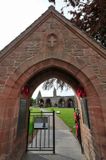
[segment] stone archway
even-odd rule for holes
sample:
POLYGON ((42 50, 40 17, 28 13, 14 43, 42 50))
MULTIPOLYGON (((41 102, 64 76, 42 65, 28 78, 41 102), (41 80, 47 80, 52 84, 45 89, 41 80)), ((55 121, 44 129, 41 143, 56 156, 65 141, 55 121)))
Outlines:
MULTIPOLYGON (((49 10, 15 40, 6 47, 0 54, 0 96, 0 158, 3 159, 14 160, 17 156, 17 160, 20 160, 22 155, 25 151, 26 147, 27 127, 27 122, 29 99, 36 87, 45 80, 49 78, 55 77, 60 78, 67 83, 72 86, 75 92, 79 84, 84 87, 87 94, 88 106, 88 110, 90 119, 91 129, 87 128, 83 123, 81 127, 84 147, 86 157, 90 160, 100 160, 106 157, 105 148, 106 150, 105 141, 106 129, 105 122, 105 118, 106 113, 105 108, 105 88, 104 90, 105 82, 105 72, 106 68, 105 63, 105 51, 99 47, 82 33, 77 29, 73 26, 64 18, 52 7, 49 10), (29 96, 25 98, 26 102, 26 111, 25 118, 26 122, 21 136, 17 136, 17 128, 20 105, 20 98, 23 98, 21 94, 22 87, 26 85, 28 85, 30 92, 29 96)), ((78 100, 79 106, 81 106, 79 98, 78 100)))
MULTIPOLYGON (((91 130, 88 129, 84 126, 82 126, 82 132, 85 128, 86 130, 87 137, 85 139, 85 133, 82 133, 84 137, 85 144, 90 143, 88 148, 85 147, 85 153, 87 149, 88 149, 89 154, 91 154, 90 156, 95 156, 100 157, 100 153, 101 143, 99 139, 100 139, 100 134, 104 132, 99 130, 99 132, 97 127, 94 126, 95 122, 99 124, 97 121, 95 110, 95 106, 98 105, 99 112, 101 112, 100 102, 98 99, 98 95, 90 80, 78 69, 70 64, 66 62, 55 59, 47 59, 49 60, 42 61, 27 69, 27 65, 23 66, 24 70, 19 69, 15 72, 17 76, 15 76, 16 79, 13 84, 11 82, 10 85, 11 84, 8 89, 8 93, 9 93, 6 98, 6 100, 8 96, 8 108, 12 107, 11 108, 10 118, 11 116, 12 118, 14 114, 14 117, 11 122, 11 117, 8 121, 8 125, 12 127, 9 131, 9 135, 10 134, 12 139, 11 140, 12 144, 11 148, 13 153, 12 156, 16 154, 16 150, 17 146, 21 143, 22 149, 21 147, 19 153, 20 155, 20 152, 24 152, 26 148, 25 149, 26 143, 26 138, 25 136, 27 132, 25 130, 24 135, 24 137, 22 135, 21 138, 17 138, 17 121, 19 109, 20 93, 22 86, 26 84, 30 86, 31 95, 35 89, 40 83, 49 78, 52 78, 53 76, 58 77, 62 79, 72 86, 75 91, 77 86, 80 82, 83 85, 87 93, 87 95, 89 106, 89 110, 90 122, 92 127, 91 130), (99 151, 96 156, 93 152, 97 151, 98 150, 99 151), (96 148, 96 151, 92 149, 95 144, 96 148), (14 146, 14 141, 16 141, 15 145, 14 146), (24 142, 21 140, 24 138, 24 142), (14 137, 11 136, 14 134, 14 137), (92 151, 92 153, 93 154, 89 153, 92 151), (93 111, 93 115, 92 117, 92 113, 93 111), (71 79, 71 84, 70 82, 71 79), (14 125, 13 123, 14 120, 14 125)), ((9 84, 10 81, 10 80, 14 78, 12 77, 8 80, 7 84, 9 84)), ((101 120, 103 120, 102 118, 101 116, 101 120)), ((27 113, 26 116, 28 116, 27 113)))

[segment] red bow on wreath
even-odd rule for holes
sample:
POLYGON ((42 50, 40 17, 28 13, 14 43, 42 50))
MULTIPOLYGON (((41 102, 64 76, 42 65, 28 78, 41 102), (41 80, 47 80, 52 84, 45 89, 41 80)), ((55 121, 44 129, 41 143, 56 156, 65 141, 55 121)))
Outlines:
POLYGON ((30 93, 29 88, 28 86, 24 86, 21 91, 21 94, 27 97, 29 94, 30 93))
POLYGON ((77 96, 80 97, 86 97, 86 93, 83 87, 78 87, 78 88, 76 92, 77 96))

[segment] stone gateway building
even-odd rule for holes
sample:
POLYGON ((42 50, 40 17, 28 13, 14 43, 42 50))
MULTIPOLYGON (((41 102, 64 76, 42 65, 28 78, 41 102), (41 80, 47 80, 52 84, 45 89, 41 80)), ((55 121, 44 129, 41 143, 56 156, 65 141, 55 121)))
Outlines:
POLYGON ((80 119, 81 129, 81 133, 83 149, 87 160, 106 160, 106 50, 105 50, 99 46, 82 32, 72 25, 69 21, 56 11, 54 7, 50 7, 47 11, 21 34, 0 52, 0 160, 20 160, 22 156, 26 151, 27 137, 28 110, 30 97, 32 96, 32 94, 37 87, 39 85, 46 80, 53 77, 58 78, 62 80, 71 85, 73 89, 77 95, 77 102, 81 117, 80 119), (84 120, 84 116, 88 120, 88 115, 89 117, 90 127, 84 120))

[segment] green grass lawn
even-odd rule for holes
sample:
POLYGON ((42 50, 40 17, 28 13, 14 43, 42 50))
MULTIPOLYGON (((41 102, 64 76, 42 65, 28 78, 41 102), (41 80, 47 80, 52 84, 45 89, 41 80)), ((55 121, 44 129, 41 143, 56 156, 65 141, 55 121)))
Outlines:
POLYGON ((38 107, 30 107, 29 109, 31 113, 35 112, 39 112, 40 110, 40 108, 38 107))
POLYGON ((40 112, 40 108, 39 107, 33 108, 35 107, 31 107, 29 108, 30 112, 29 125, 29 134, 30 136, 33 132, 34 130, 33 126, 34 128, 34 124, 36 117, 36 113, 34 112, 40 112))
POLYGON ((75 123, 73 113, 74 115, 74 109, 72 108, 57 108, 51 107, 53 108, 46 108, 50 111, 53 111, 53 109, 56 113, 56 111, 60 111, 60 114, 57 114, 64 122, 71 130, 72 128, 72 133, 75 134, 75 123))
MULTIPOLYGON (((60 114, 57 114, 64 122, 70 129, 71 130, 72 128, 72 133, 75 134, 75 123, 73 115, 74 111, 74 109, 72 108, 57 108, 53 107, 51 108, 46 108, 46 110, 51 111, 55 110, 53 111, 57 112, 55 111, 60 111, 60 114)), ((34 112, 40 112, 40 108, 38 107, 36 107, 36 108, 30 107, 30 112, 29 127, 29 135, 31 135, 32 134, 34 129, 33 128, 36 117, 36 113, 35 115, 34 112)))

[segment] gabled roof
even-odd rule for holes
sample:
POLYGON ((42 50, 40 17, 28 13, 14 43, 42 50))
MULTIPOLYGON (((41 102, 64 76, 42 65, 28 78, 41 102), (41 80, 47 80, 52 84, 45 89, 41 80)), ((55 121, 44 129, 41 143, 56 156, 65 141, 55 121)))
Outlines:
POLYGON ((104 49, 95 42, 80 30, 73 25, 73 24, 57 11, 55 9, 53 6, 50 6, 47 11, 43 14, 33 23, 24 31, 16 38, 10 43, 2 50, 1 49, 0 56, 0 60, 1 60, 5 57, 13 50, 18 47, 18 45, 22 43, 24 40, 25 39, 34 31, 42 24, 51 16, 55 17, 58 21, 59 21, 72 32, 84 42, 87 44, 93 49, 100 55, 104 58, 106 58, 106 50, 104 49))
POLYGON ((39 91, 37 96, 36 99, 38 99, 42 98, 41 91, 39 91))

